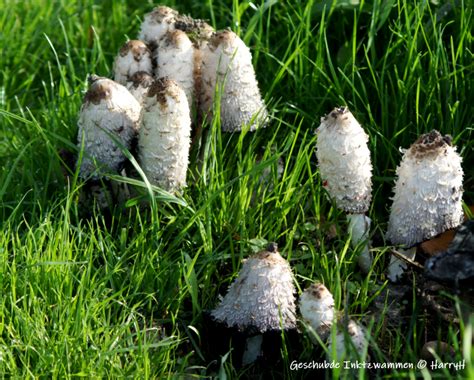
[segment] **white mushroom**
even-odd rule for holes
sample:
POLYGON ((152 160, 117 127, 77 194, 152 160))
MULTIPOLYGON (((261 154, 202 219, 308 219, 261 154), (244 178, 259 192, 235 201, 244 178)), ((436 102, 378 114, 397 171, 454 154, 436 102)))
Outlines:
POLYGON ((190 135, 191 123, 189 106, 184 92, 175 81, 164 78, 155 81, 149 90, 145 99, 141 119, 141 126, 138 145, 139 149, 139 160, 144 171, 151 183, 161 187, 168 191, 177 191, 186 185, 186 176, 190 143, 190 135))
MULTIPOLYGON (((327 288, 322 283, 313 283, 310 287, 305 290, 300 297, 299 304, 299 310, 304 321, 313 329, 315 333, 319 335, 323 341, 326 340, 329 335, 331 327, 335 319, 336 312, 335 314, 334 298, 327 288)), ((318 344, 318 341, 312 332, 310 336, 314 344, 318 344)))
POLYGON ((78 147, 84 146, 84 154, 80 167, 79 176, 84 179, 100 179, 99 168, 116 173, 120 171, 126 159, 119 145, 115 142, 114 138, 128 150, 131 146, 132 139, 136 136, 139 127, 140 105, 125 87, 109 79, 91 75, 89 89, 85 95, 81 109, 78 124, 78 147))
POLYGON ((128 40, 121 48, 118 55, 116 57, 114 63, 114 80, 122 85, 126 85, 126 83, 132 76, 134 74, 138 72, 145 72, 151 75, 153 73, 151 53, 147 46, 142 41, 136 40, 128 40))
POLYGON ((346 212, 351 234, 351 242, 354 248, 361 242, 366 242, 362 249, 358 261, 361 268, 365 273, 369 271, 372 261, 367 241, 370 224, 370 219, 364 215, 370 207, 372 184, 371 178, 372 174, 372 167, 368 145, 368 136, 346 106, 335 109, 327 115, 321 119, 321 123, 317 130, 316 154, 323 183, 329 194, 335 201, 337 206, 346 212))
POLYGON ((139 39, 143 41, 153 50, 155 49, 159 42, 167 32, 175 29, 175 23, 178 12, 166 6, 158 6, 149 13, 145 15, 144 20, 141 25, 141 29, 139 35, 139 39))
POLYGON ((213 34, 208 43, 202 47, 202 65, 201 72, 202 78, 200 100, 200 106, 203 113, 209 116, 213 115, 213 107, 220 104, 220 110, 214 112, 220 115, 222 130, 226 132, 240 131, 243 125, 249 125, 251 131, 264 124, 267 117, 267 111, 260 92, 252 63, 252 58, 250 50, 236 34, 229 30, 223 30, 213 34), (220 100, 216 103, 215 94, 219 92, 220 100))
MULTIPOLYGON (((287 261, 279 254, 276 244, 272 243, 267 250, 258 253, 245 260, 237 278, 230 287, 228 292, 220 304, 211 314, 216 320, 230 327, 235 327, 242 331, 255 330, 260 334, 270 331, 290 330, 296 328, 295 291, 291 269, 287 261)), ((244 354, 243 364, 248 364, 256 360, 260 352, 261 338, 254 337, 247 341, 247 348, 244 354)))
POLYGON ((166 33, 164 37, 159 42, 157 52, 154 58, 156 62, 155 76, 158 78, 163 77, 167 77, 175 81, 184 90, 190 107, 194 104, 194 94, 195 82, 194 78, 197 67, 200 66, 196 61, 195 50, 193 44, 185 32, 178 30, 174 30, 166 33))
POLYGON ((130 92, 137 100, 141 104, 143 104, 145 97, 154 81, 154 77, 148 73, 143 71, 140 71, 135 73, 130 77, 126 83, 126 87, 130 92))
MULTIPOLYGON (((434 130, 423 135, 405 151, 401 162, 396 171, 397 177, 386 237, 392 244, 401 245, 405 248, 401 253, 408 258, 413 260, 416 252, 415 245, 431 238, 447 230, 459 226, 463 220, 462 198, 463 192, 463 171, 461 165, 461 158, 452 145, 450 136, 442 136, 438 131, 434 130)), ((388 277, 391 281, 397 281, 406 267, 406 263, 392 255, 388 277)))
POLYGON ((366 333, 363 327, 353 320, 349 320, 348 325, 339 325, 335 336, 331 335, 329 339, 328 350, 328 357, 329 361, 333 361, 340 362, 344 360, 363 358, 363 354, 368 350, 368 342, 365 336, 366 333))

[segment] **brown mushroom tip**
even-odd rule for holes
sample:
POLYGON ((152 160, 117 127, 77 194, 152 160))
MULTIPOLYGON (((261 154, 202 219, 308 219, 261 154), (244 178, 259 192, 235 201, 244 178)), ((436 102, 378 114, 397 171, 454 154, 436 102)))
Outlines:
POLYGON ((339 106, 341 107, 336 107, 329 113, 323 117, 321 121, 326 120, 328 120, 331 116, 331 118, 336 119, 341 116, 348 112, 349 112, 349 110, 347 106, 339 106))
POLYGON ((149 89, 147 95, 148 97, 152 97, 156 96, 159 103, 163 105, 166 104, 166 96, 169 96, 177 100, 179 99, 179 94, 180 88, 176 82, 172 80, 167 77, 163 77, 155 80, 149 89))
POLYGON ((411 153, 418 157, 434 154, 439 154, 439 152, 448 147, 452 145, 452 136, 448 135, 443 136, 438 130, 433 130, 430 132, 422 135, 414 142, 410 148, 411 153))
POLYGON ((141 85, 144 87, 150 87, 153 83, 154 81, 154 77, 147 72, 145 71, 137 71, 139 72, 135 72, 130 78, 131 83, 132 82, 134 87, 139 87, 137 86, 141 85))
POLYGON ((330 293, 326 287, 321 283, 316 282, 316 283, 311 284, 308 289, 309 293, 314 297, 317 299, 321 299, 326 296, 330 293))
POLYGON ((179 45, 181 42, 188 40, 188 36, 187 35, 184 31, 177 29, 170 31, 166 34, 165 41, 166 45, 171 46, 175 46, 179 45))
POLYGON ((167 16, 172 16, 176 17, 179 13, 175 10, 169 7, 165 6, 158 6, 153 9, 149 14, 151 18, 152 19, 158 22, 162 22, 164 18, 169 17, 167 16))
POLYGON ((134 56, 135 57, 141 57, 144 53, 149 52, 149 50, 147 46, 143 41, 139 40, 129 40, 120 48, 119 52, 120 56, 124 57, 125 56, 131 51, 134 56))
POLYGON ((113 85, 116 83, 109 79, 95 75, 91 75, 88 80, 90 85, 88 90, 85 95, 84 99, 84 103, 88 103, 99 104, 101 100, 108 99, 111 97, 113 85))
POLYGON ((210 39, 209 43, 216 48, 220 45, 223 44, 224 46, 228 46, 232 44, 233 42, 237 37, 237 36, 232 30, 228 29, 224 29, 213 33, 210 39))

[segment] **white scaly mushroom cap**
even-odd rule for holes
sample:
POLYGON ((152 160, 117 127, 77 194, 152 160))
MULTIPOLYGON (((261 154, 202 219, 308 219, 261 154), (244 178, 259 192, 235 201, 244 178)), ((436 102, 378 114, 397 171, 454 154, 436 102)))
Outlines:
MULTIPOLYGON (((118 172, 126 159, 120 148, 111 138, 110 134, 116 137, 124 147, 129 148, 132 140, 138 131, 141 106, 125 87, 107 78, 92 76, 90 79, 91 83, 89 89, 85 95, 81 109, 78 124, 78 145, 79 149, 84 143, 84 155, 82 160, 79 174, 81 178, 87 178, 96 171, 95 160, 107 170, 118 172)), ((92 178, 97 179, 98 175, 94 174, 92 178)))
POLYGON ((267 111, 260 92, 252 63, 252 58, 250 50, 236 34, 228 30, 223 30, 213 34, 208 43, 202 47, 202 59, 201 108, 204 113, 211 114, 216 90, 216 85, 223 86, 220 101, 220 113, 222 130, 226 132, 241 131, 242 125, 250 124, 250 131, 256 130, 257 126, 262 125, 267 117, 267 111))
POLYGON ((269 247, 270 251, 262 251, 245 260, 237 278, 230 287, 228 292, 221 303, 211 314, 214 318, 230 327, 235 327, 242 331, 248 328, 256 328, 261 333, 272 330, 291 329, 296 328, 295 303, 295 289, 291 269, 288 263, 278 252, 276 247, 269 247))
POLYGON ((123 45, 115 59, 114 64, 114 80, 124 86, 128 80, 130 80, 131 76, 137 72, 145 72, 149 74, 153 73, 151 53, 147 46, 142 41, 136 40, 130 40, 123 45))
POLYGON ((336 108, 330 113, 321 119, 321 123, 317 130, 316 154, 323 183, 332 198, 334 198, 338 207, 349 213, 365 213, 370 205, 372 184, 371 179, 372 167, 369 150, 367 145, 368 136, 347 107, 336 108))
POLYGON ((339 361, 343 360, 344 358, 353 357, 350 353, 351 348, 347 343, 345 333, 349 339, 358 355, 361 356, 368 346, 368 342, 365 336, 365 330, 361 325, 351 319, 347 325, 348 326, 339 326, 335 338, 331 335, 329 339, 328 350, 328 355, 330 360, 339 361))
MULTIPOLYGON (((331 327, 335 318, 335 313, 334 298, 327 288, 322 283, 314 283, 301 294, 299 302, 299 307, 301 315, 304 321, 309 324, 312 328, 323 340, 327 338, 331 327)), ((311 333, 310 336, 314 344, 318 343, 311 333)))
POLYGON ((141 105, 144 101, 145 97, 154 81, 154 77, 148 73, 143 71, 140 71, 133 74, 126 83, 126 87, 129 91, 141 105))
POLYGON ((160 41, 158 45, 157 54, 155 54, 156 64, 155 76, 158 78, 163 77, 167 77, 175 81, 184 90, 190 107, 194 102, 194 92, 195 84, 194 80, 195 70, 195 50, 193 44, 185 32, 178 30, 174 30, 166 33, 160 41))
POLYGON ((434 130, 429 133, 423 135, 405 152, 401 162, 396 171, 397 176, 386 238, 394 244, 402 244, 409 247, 438 235, 448 229, 454 228, 461 224, 463 220, 462 200, 463 190, 463 171, 461 165, 462 159, 451 144, 451 136, 443 137, 438 131, 434 130))
POLYGON ((151 183, 161 187, 168 191, 176 191, 185 186, 189 152, 191 123, 189 106, 184 92, 177 83, 166 78, 160 78, 153 83, 144 101, 141 119, 141 126, 138 145, 139 149, 139 160, 144 171, 151 183))
POLYGON ((163 38, 166 33, 175 29, 175 21, 178 16, 178 12, 166 6, 158 6, 149 13, 145 15, 144 20, 141 25, 141 29, 139 35, 139 39, 143 41, 153 49, 157 46, 159 41, 163 38))

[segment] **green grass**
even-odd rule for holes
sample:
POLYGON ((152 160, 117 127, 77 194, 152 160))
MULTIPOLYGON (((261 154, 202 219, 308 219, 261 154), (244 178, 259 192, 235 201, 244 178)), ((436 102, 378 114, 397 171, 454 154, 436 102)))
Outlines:
MULTIPOLYGON (((273 118, 267 129, 233 136, 220 133, 216 122, 204 125, 210 136, 204 145, 202 163, 190 162, 188 187, 178 199, 155 192, 156 200, 144 206, 132 202, 108 216, 97 213, 85 219, 78 200, 81 187, 73 170, 65 178, 60 149, 75 150, 78 114, 89 73, 110 75, 113 58, 124 41, 137 35, 142 16, 153 7, 152 1, 0 1, 0 377, 113 377, 164 378, 188 375, 236 378, 259 375, 259 366, 236 369, 230 356, 220 357, 208 349, 204 313, 216 306, 218 294, 223 295, 240 268, 242 259, 275 240, 293 268, 299 292, 313 280, 323 281, 334 295, 339 309, 358 319, 363 319, 370 332, 371 361, 417 363, 423 342, 439 338, 456 348, 453 361, 466 359, 465 371, 389 370, 369 375, 390 378, 473 378, 472 320, 461 326, 438 319, 426 310, 416 290, 421 286, 414 280, 405 318, 399 326, 385 323, 389 307, 373 314, 374 297, 387 286, 383 272, 388 256, 384 241, 374 247, 376 262, 369 276, 359 274, 354 259, 358 252, 350 248, 344 215, 336 209, 322 188, 314 152, 318 119, 337 105, 348 105, 369 135, 374 171, 373 205, 370 210, 374 236, 382 236, 386 226, 395 169, 401 158, 399 147, 407 148, 419 134, 435 129, 451 134, 463 158, 465 201, 470 206, 474 203, 473 80, 472 9, 466 1, 322 1, 223 2, 219 0, 166 2, 181 12, 209 20, 216 28, 232 27, 252 49, 257 76, 273 118), (264 171, 271 170, 268 184, 258 180, 264 171), (278 180, 277 161, 283 162, 283 174, 278 180), (329 228, 336 228, 336 238, 327 239, 329 228)), ((325 353, 302 334, 295 349, 284 337, 281 362, 267 370, 276 377, 308 377, 310 372, 289 370, 291 361, 322 361, 325 353)), ((339 378, 336 370, 328 376, 339 378)), ((193 146, 192 157, 199 155, 193 146)))

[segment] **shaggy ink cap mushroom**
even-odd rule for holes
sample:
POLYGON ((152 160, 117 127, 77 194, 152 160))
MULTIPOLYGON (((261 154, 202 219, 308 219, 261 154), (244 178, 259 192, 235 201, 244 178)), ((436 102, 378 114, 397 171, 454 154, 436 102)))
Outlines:
POLYGON ((138 143, 139 153, 139 160, 145 173, 152 184, 159 186, 168 191, 178 191, 186 185, 186 179, 190 142, 190 134, 191 126, 190 111, 186 96, 182 88, 173 80, 166 78, 160 78, 152 84, 143 103, 141 119, 141 126, 138 143))
POLYGON ((268 115, 266 107, 260 93, 253 66, 251 52, 242 40, 233 32, 229 30, 223 30, 214 33, 206 45, 201 48, 202 60, 200 97, 200 104, 202 112, 211 116, 214 106, 220 105, 220 111, 221 127, 224 132, 240 131, 244 125, 249 125, 252 132, 260 126, 264 126, 268 115), (219 90, 220 96, 219 102, 215 100, 216 86, 219 90))
POLYGON ((123 85, 126 85, 127 81, 130 80, 133 75, 138 72, 145 72, 151 75, 153 71, 151 53, 145 43, 139 40, 128 40, 121 48, 118 55, 116 57, 114 63, 114 80, 123 85))
POLYGON ((287 330, 296 328, 295 291, 291 269, 288 263, 278 252, 276 244, 269 244, 268 249, 252 256, 245 260, 237 278, 230 287, 227 294, 217 308, 210 313, 214 319, 231 327, 235 327, 241 331, 256 330, 260 333, 282 329, 287 330))
POLYGON ((316 153, 320 173, 323 183, 329 194, 336 202, 337 206, 348 213, 362 214, 368 211, 371 200, 372 180, 372 167, 369 150, 367 145, 368 136, 347 107, 338 107, 321 119, 321 125, 316 129, 317 136, 316 153))
POLYGON ((175 21, 178 16, 178 12, 175 10, 166 6, 159 6, 154 8, 151 12, 145 15, 144 20, 141 25, 141 29, 139 35, 139 39, 145 42, 152 51, 157 47, 158 43, 164 36, 167 32, 175 29, 175 21))
MULTIPOLYGON (((313 283, 301 294, 299 301, 299 309, 303 320, 324 340, 329 336, 330 330, 336 315, 334 299, 332 295, 324 285, 320 283, 313 283)), ((309 334, 314 344, 318 344, 318 342, 312 334, 309 334)))
POLYGON ((173 80, 184 90, 190 107, 194 104, 195 81, 196 72, 198 63, 194 45, 189 38, 186 33, 180 30, 174 30, 167 32, 159 42, 157 52, 155 55, 156 64, 155 75, 157 78, 166 77, 173 80))
POLYGON ((107 78, 92 75, 88 78, 89 88, 84 97, 80 112, 78 123, 78 144, 79 150, 84 144, 84 153, 79 172, 79 176, 84 179, 98 180, 100 176, 97 172, 96 163, 105 170, 117 173, 121 170, 126 158, 121 149, 114 139, 118 140, 125 148, 130 149, 132 141, 136 135, 139 127, 140 105, 125 87, 107 78))
POLYGON ((450 136, 442 136, 438 131, 434 130, 423 135, 405 151, 401 162, 396 171, 397 177, 386 237, 394 244, 410 247, 429 239, 447 230, 459 226, 463 220, 462 198, 463 192, 463 171, 461 165, 461 158, 452 145, 450 136))

